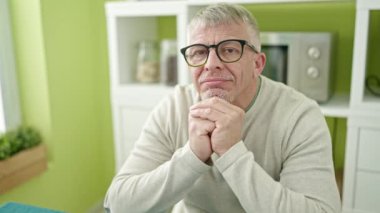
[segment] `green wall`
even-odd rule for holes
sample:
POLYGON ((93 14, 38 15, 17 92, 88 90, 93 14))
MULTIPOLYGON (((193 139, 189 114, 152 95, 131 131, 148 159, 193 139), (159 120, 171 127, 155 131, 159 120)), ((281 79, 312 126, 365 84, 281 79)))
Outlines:
POLYGON ((380 10, 376 10, 378 11, 371 11, 370 16, 370 30, 369 30, 368 59, 367 74, 374 75, 380 78, 380 68, 379 70, 380 64, 380 50, 379 46, 380 36, 380 10))
MULTIPOLYGON (((18 187, 0 196, 0 203, 15 201, 71 212, 85 212, 95 203, 101 201, 114 174, 114 161, 112 128, 110 104, 106 30, 104 11, 105 0, 67 0, 63 1, 45 0, 12 0, 10 3, 13 22, 13 30, 24 123, 33 125, 40 129, 48 146, 49 156, 49 168, 45 173, 18 187)), ((247 7, 256 15, 262 31, 329 31, 335 34, 336 51, 334 55, 334 92, 339 93, 347 93, 350 87, 355 11, 354 1, 338 3, 327 3, 268 5, 255 5, 247 7)), ((346 119, 327 118, 334 142, 334 152, 335 163, 338 168, 343 165, 346 124, 346 119)), ((160 38, 175 38, 175 21, 173 17, 160 18, 160 38)), ((376 55, 377 48, 369 50, 376 55)))
POLYGON ((48 145, 49 159, 48 170, 41 175, 14 189, 0 196, 0 203, 11 201, 26 203, 69 212, 85 212, 96 203, 102 200, 114 172, 114 166, 111 113, 110 108, 105 18, 103 0, 68 0, 62 1, 40 0, 11 0, 10 6, 13 30, 22 109, 24 123, 32 125, 40 129, 44 137, 44 142, 48 145))

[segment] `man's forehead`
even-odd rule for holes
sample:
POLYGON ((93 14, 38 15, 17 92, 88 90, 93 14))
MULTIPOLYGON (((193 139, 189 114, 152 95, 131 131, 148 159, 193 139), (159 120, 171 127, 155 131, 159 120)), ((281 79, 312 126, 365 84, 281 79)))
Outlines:
POLYGON ((232 23, 234 24, 226 24, 222 24, 214 25, 210 26, 202 25, 198 27, 194 27, 189 33, 188 42, 193 43, 199 41, 207 41, 218 40, 229 39, 233 38, 248 39, 248 35, 247 28, 242 24, 232 23))

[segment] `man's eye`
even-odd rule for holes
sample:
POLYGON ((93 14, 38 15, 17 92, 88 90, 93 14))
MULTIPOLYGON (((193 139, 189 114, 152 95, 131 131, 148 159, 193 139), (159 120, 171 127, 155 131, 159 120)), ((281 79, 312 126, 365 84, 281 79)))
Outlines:
POLYGON ((239 53, 239 50, 235 48, 229 47, 224 48, 222 50, 222 54, 235 54, 239 53))
POLYGON ((196 50, 198 51, 194 51, 193 56, 203 56, 207 54, 207 51, 205 50, 196 50))
POLYGON ((207 57, 208 51, 205 49, 195 49, 197 50, 190 51, 189 58, 194 59, 204 59, 202 58, 207 57))

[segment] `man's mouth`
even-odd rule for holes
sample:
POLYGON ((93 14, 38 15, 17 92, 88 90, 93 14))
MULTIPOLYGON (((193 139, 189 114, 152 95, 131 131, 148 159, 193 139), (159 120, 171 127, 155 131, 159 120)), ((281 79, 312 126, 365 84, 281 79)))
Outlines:
POLYGON ((231 81, 232 80, 228 78, 218 77, 210 77, 202 79, 199 81, 200 85, 203 85, 209 87, 216 87, 220 86, 225 83, 229 81, 231 81))
POLYGON ((224 83, 225 81, 226 83, 226 80, 218 78, 213 79, 215 78, 211 79, 205 79, 205 80, 201 82, 201 84, 206 85, 211 87, 216 86, 217 86, 224 83))

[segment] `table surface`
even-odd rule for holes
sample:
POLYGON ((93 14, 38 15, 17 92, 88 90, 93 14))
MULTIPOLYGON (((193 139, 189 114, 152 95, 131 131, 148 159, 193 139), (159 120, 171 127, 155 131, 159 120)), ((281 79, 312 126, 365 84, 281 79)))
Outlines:
POLYGON ((35 206, 24 204, 13 202, 10 202, 0 205, 0 213, 64 213, 63 211, 53 210, 45 208, 35 206))

